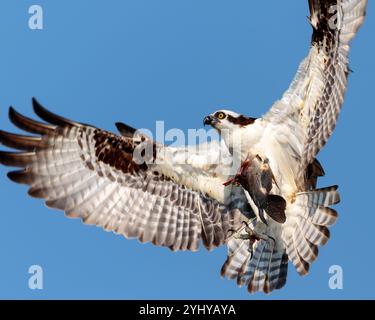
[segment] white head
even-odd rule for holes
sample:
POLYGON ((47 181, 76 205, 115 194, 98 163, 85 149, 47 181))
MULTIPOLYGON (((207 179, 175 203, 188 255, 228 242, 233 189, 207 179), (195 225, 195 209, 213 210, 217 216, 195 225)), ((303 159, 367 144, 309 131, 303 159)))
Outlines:
POLYGON ((209 125, 216 129, 224 140, 224 141, 231 152, 233 149, 233 144, 236 140, 236 139, 241 137, 242 130, 248 126, 252 125, 256 120, 255 118, 251 118, 237 113, 232 111, 226 110, 219 110, 205 117, 203 121, 204 125, 209 125), (238 138, 236 133, 239 133, 238 138))

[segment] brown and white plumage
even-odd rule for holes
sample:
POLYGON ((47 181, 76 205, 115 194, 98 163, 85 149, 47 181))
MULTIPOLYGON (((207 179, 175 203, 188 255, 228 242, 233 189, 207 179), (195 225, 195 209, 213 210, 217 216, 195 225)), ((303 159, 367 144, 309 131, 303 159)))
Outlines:
POLYGON ((21 135, 0 131, 0 143, 18 152, 0 152, 0 164, 21 169, 7 173, 8 177, 15 182, 29 185, 29 195, 46 200, 47 206, 63 210, 67 216, 82 219, 85 223, 99 226, 119 234, 176 250, 196 250, 201 242, 209 250, 224 244, 228 246, 228 257, 221 270, 222 276, 237 280, 238 285, 247 287, 250 293, 259 291, 270 292, 284 286, 287 276, 288 260, 292 262, 301 275, 306 274, 318 254, 318 246, 326 244, 329 238, 329 227, 337 220, 337 213, 329 207, 340 201, 336 186, 316 189, 318 177, 324 175, 324 170, 315 157, 327 141, 335 126, 347 84, 349 43, 364 20, 367 0, 309 0, 311 14, 310 21, 313 28, 312 45, 308 56, 302 63, 289 89, 264 117, 255 119, 224 110, 206 117, 204 123, 213 125, 220 133, 227 148, 216 142, 201 145, 197 148, 174 148, 158 144, 126 124, 116 123, 119 135, 61 117, 46 110, 34 99, 34 111, 44 122, 36 121, 25 117, 10 108, 8 117, 16 126, 32 135, 21 135), (274 195, 286 201, 285 215, 280 219, 259 220, 259 209, 264 209, 251 186, 224 186, 231 174, 231 165, 242 161, 249 155, 258 155, 269 162, 269 178, 266 195, 274 195), (146 162, 137 162, 134 156, 137 150, 148 150, 146 162))
MULTIPOLYGON (((287 222, 283 227, 282 237, 286 247, 286 251, 299 273, 304 274, 308 272, 311 263, 316 259, 318 250, 317 246, 325 244, 329 238, 329 231, 328 227, 334 223, 338 214, 328 206, 339 202, 337 187, 326 188, 317 190, 309 183, 309 170, 322 171, 314 160, 319 151, 326 143, 333 131, 342 106, 347 85, 347 79, 349 72, 348 60, 349 44, 364 21, 367 0, 328 0, 324 1, 310 0, 310 21, 313 28, 312 46, 307 57, 302 63, 293 82, 280 101, 276 102, 264 119, 274 131, 273 137, 278 144, 290 152, 286 159, 292 164, 288 166, 291 172, 289 179, 294 179, 296 195, 289 207, 289 217, 287 222)), ((283 182, 288 183, 287 173, 284 172, 283 182)))
MULTIPOLYGON (((276 181, 271 193, 279 195, 287 200, 286 215, 286 223, 280 224, 268 219, 268 225, 259 222, 250 230, 256 237, 260 235, 264 238, 253 243, 253 250, 247 252, 243 249, 233 249, 247 247, 246 240, 232 240, 234 244, 229 243, 228 261, 221 273, 231 278, 237 277, 239 283, 247 285, 250 292, 261 290, 268 291, 274 287, 263 286, 264 279, 272 266, 273 256, 288 257, 301 275, 308 274, 311 263, 318 257, 318 246, 326 244, 330 235, 328 228, 337 220, 337 212, 329 207, 340 201, 336 186, 316 190, 317 178, 325 173, 319 162, 315 159, 320 149, 324 146, 334 129, 344 99, 349 71, 348 62, 349 44, 364 21, 367 0, 309 0, 310 20, 313 30, 312 43, 308 56, 301 64, 293 82, 280 101, 276 102, 265 116, 255 121, 252 125, 241 128, 224 137, 229 148, 235 150, 237 144, 237 153, 241 162, 250 156, 260 155, 268 159, 276 181), (258 261, 258 277, 253 266, 255 262, 263 259, 269 261, 261 268, 258 261), (249 269, 250 276, 243 277, 244 269, 249 269), (266 245, 267 242, 275 244, 271 251, 266 245), (242 141, 238 148, 238 140, 242 141)), ((253 190, 247 190, 247 196, 255 212, 259 211, 253 190)), ((274 288, 279 287, 275 281, 274 288)))
POLYGON ((229 229, 235 228, 241 212, 236 209, 230 210, 207 194, 187 188, 161 173, 156 165, 136 164, 132 159, 134 149, 138 143, 133 137, 119 136, 102 130, 53 115, 34 101, 34 111, 49 124, 39 122, 26 118, 10 108, 9 117, 17 127, 40 136, 24 136, 0 131, 0 142, 6 146, 20 150, 22 152, 0 152, 0 162, 5 165, 23 169, 7 173, 8 177, 15 182, 29 185, 29 195, 45 199, 48 207, 64 210, 67 216, 82 219, 85 223, 100 226, 107 230, 116 232, 130 238, 136 238, 143 242, 152 242, 157 245, 169 247, 174 250, 196 250, 201 240, 209 250, 224 243, 229 229))
POLYGON ((312 45, 308 56, 303 60, 291 85, 280 100, 271 109, 265 117, 266 120, 275 125, 280 125, 280 129, 286 130, 291 150, 298 159, 299 165, 297 169, 299 188, 304 189, 306 181, 306 167, 313 162, 318 152, 326 143, 333 131, 342 106, 347 85, 347 79, 350 71, 348 57, 351 41, 364 21, 367 4, 367 0, 309 0, 311 26, 313 27, 312 45))

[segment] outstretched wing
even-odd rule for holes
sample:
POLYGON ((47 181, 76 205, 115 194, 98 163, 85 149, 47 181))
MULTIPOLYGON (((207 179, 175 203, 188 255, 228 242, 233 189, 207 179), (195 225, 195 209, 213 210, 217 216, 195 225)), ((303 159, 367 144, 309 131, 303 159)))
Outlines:
POLYGON ((34 110, 46 123, 38 122, 23 116, 10 107, 9 118, 18 128, 37 135, 31 136, 18 135, 0 131, 0 143, 21 152, 0 152, 0 161, 3 165, 22 168, 21 170, 8 172, 8 177, 15 182, 29 185, 29 195, 45 199, 47 206, 63 210, 68 217, 81 218, 85 223, 100 226, 107 230, 132 238, 136 238, 143 242, 152 242, 157 245, 169 247, 173 250, 196 250, 202 239, 206 248, 211 249, 224 243, 229 230, 236 227, 239 223, 241 212, 237 209, 229 210, 222 203, 198 189, 199 184, 189 187, 174 180, 162 172, 163 164, 153 164, 161 147, 142 137, 139 141, 131 135, 132 128, 117 124, 122 130, 122 136, 118 136, 106 131, 57 116, 44 109, 37 101, 33 100, 34 110), (150 163, 136 163, 132 154, 139 143, 151 143, 152 158, 150 163))
POLYGON ((312 47, 307 57, 301 64, 295 78, 290 87, 285 93, 280 101, 276 102, 264 119, 275 125, 283 125, 283 130, 288 132, 289 151, 294 153, 294 157, 298 158, 300 163, 297 174, 299 183, 299 188, 304 189, 306 184, 306 174, 308 165, 312 164, 318 152, 326 143, 333 131, 343 102, 346 89, 349 70, 348 65, 349 44, 364 21, 367 0, 309 0, 310 14, 310 21, 313 28, 312 47))

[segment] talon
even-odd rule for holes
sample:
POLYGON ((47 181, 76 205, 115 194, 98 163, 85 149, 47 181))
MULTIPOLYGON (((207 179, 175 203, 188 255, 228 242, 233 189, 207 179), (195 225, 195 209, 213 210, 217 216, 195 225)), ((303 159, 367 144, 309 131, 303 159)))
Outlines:
MULTIPOLYGON (((256 243, 254 242, 262 240, 269 241, 270 237, 267 236, 259 233, 250 227, 248 221, 241 221, 244 226, 244 228, 239 228, 238 230, 230 229, 227 231, 233 233, 227 238, 232 237, 241 240, 249 240, 251 244, 256 243), (240 232, 245 231, 245 234, 244 234, 240 232)), ((270 239, 274 241, 274 239, 270 239)))
POLYGON ((242 221, 242 225, 243 223, 245 226, 244 231, 245 229, 246 234, 237 234, 236 237, 237 239, 248 240, 252 243, 261 239, 259 235, 249 226, 248 221, 242 221))

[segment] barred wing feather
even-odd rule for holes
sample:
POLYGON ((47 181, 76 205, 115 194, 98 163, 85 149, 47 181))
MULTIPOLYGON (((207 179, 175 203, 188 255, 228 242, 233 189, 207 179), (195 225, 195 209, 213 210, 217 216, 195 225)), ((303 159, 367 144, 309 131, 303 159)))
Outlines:
POLYGON ((157 167, 134 163, 132 156, 136 141, 130 136, 117 136, 111 133, 57 116, 44 109, 37 101, 33 100, 35 112, 48 123, 39 122, 25 117, 10 108, 9 118, 18 127, 37 136, 27 136, 0 131, 0 142, 4 145, 21 151, 18 152, 0 152, 0 163, 22 169, 9 172, 7 177, 16 182, 30 185, 28 193, 34 197, 45 199, 47 206, 64 210, 67 216, 82 219, 85 223, 95 225, 130 238, 136 238, 143 242, 152 242, 156 245, 169 247, 173 250, 196 250, 201 240, 209 250, 224 243, 229 229, 234 228, 241 215, 239 210, 229 210, 221 203, 202 192, 189 188, 174 181, 169 177, 159 173, 157 167))
POLYGON ((309 0, 310 14, 310 21, 313 28, 312 45, 309 54, 300 66, 293 82, 280 101, 277 101, 264 118, 274 125, 280 125, 280 130, 288 132, 289 147, 287 150, 300 159, 297 178, 298 186, 302 192, 306 185, 306 169, 314 160, 319 151, 326 143, 333 131, 342 106, 347 85, 347 78, 350 70, 348 64, 349 44, 362 24, 366 15, 367 0, 309 0))

